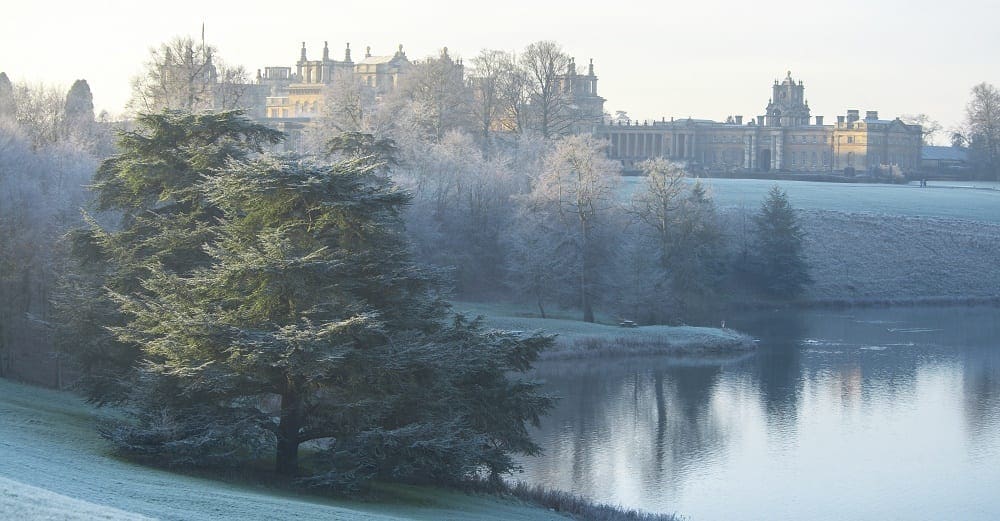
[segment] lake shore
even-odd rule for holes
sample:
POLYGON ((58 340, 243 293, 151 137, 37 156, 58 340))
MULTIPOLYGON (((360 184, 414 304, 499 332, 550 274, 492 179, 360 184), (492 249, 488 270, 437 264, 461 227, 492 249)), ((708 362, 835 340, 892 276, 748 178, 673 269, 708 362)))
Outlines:
POLYGON ((541 331, 556 335, 555 346, 541 354, 540 360, 559 360, 602 357, 652 355, 664 355, 674 357, 725 357, 744 354, 753 350, 756 346, 753 337, 732 329, 703 327, 656 325, 625 327, 603 323, 591 323, 569 319, 562 315, 546 318, 535 316, 518 306, 509 304, 489 304, 466 302, 454 302, 455 310, 474 316, 482 314, 488 326, 500 329, 520 331, 541 331))

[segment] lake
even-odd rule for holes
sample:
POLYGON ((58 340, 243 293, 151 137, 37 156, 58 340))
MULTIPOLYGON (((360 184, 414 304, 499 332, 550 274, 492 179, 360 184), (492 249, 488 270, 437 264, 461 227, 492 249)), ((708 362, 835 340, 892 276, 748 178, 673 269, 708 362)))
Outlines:
POLYGON ((561 400, 534 435, 546 454, 523 460, 525 472, 516 478, 580 494, 593 500, 656 512, 675 512, 693 521, 748 519, 785 520, 1000 519, 1000 309, 992 307, 948 307, 758 312, 728 319, 728 326, 746 331, 760 339, 760 350, 744 358, 721 362, 674 361, 652 358, 544 363, 535 372, 561 400))

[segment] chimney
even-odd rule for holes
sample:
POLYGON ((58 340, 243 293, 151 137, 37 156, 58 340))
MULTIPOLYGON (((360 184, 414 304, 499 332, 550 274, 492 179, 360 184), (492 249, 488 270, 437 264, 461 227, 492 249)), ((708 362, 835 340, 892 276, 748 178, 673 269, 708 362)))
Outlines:
POLYGON ((861 117, 859 115, 860 111, 856 109, 852 109, 847 111, 847 123, 852 123, 858 121, 861 117))
POLYGON ((843 124, 845 121, 845 116, 840 115, 838 116, 837 117, 837 123, 839 124, 843 124))
POLYGON ((742 121, 743 117, 742 115, 738 115, 736 116, 735 117, 735 121, 737 125, 741 125, 743 124, 742 121))
POLYGON ((878 120, 878 112, 876 111, 866 111, 865 121, 874 121, 878 120))
POLYGON ((815 116, 815 124, 818 126, 822 126, 824 123, 824 116, 818 116, 815 116))
POLYGON ((757 116, 757 125, 759 126, 763 126, 764 124, 764 116, 757 116))

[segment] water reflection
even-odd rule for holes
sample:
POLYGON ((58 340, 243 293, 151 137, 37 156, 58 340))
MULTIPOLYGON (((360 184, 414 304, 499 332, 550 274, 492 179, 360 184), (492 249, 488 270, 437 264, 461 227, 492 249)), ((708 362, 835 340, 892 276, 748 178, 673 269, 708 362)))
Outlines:
POLYGON ((535 435, 547 451, 544 457, 526 460, 523 479, 582 494, 595 499, 655 511, 678 511, 695 519, 826 519, 929 518, 993 519, 1000 517, 1000 501, 991 490, 1000 486, 1000 310, 993 308, 920 308, 839 312, 761 313, 730 320, 733 326, 753 333, 762 342, 758 354, 729 362, 683 363, 652 358, 551 363, 539 366, 538 373, 563 400, 535 435))

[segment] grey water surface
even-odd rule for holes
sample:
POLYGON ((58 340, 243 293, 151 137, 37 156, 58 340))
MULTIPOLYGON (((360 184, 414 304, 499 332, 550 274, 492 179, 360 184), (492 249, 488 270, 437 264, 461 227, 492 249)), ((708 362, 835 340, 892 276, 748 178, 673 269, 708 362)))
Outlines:
POLYGON ((534 435, 545 455, 525 459, 518 479, 580 494, 593 500, 656 512, 675 512, 694 521, 733 520, 1000 520, 1000 309, 993 307, 945 307, 764 312, 729 318, 726 325, 749 332, 761 340, 757 353, 737 360, 706 362, 643 358, 545 363, 535 372, 561 400, 534 435))

